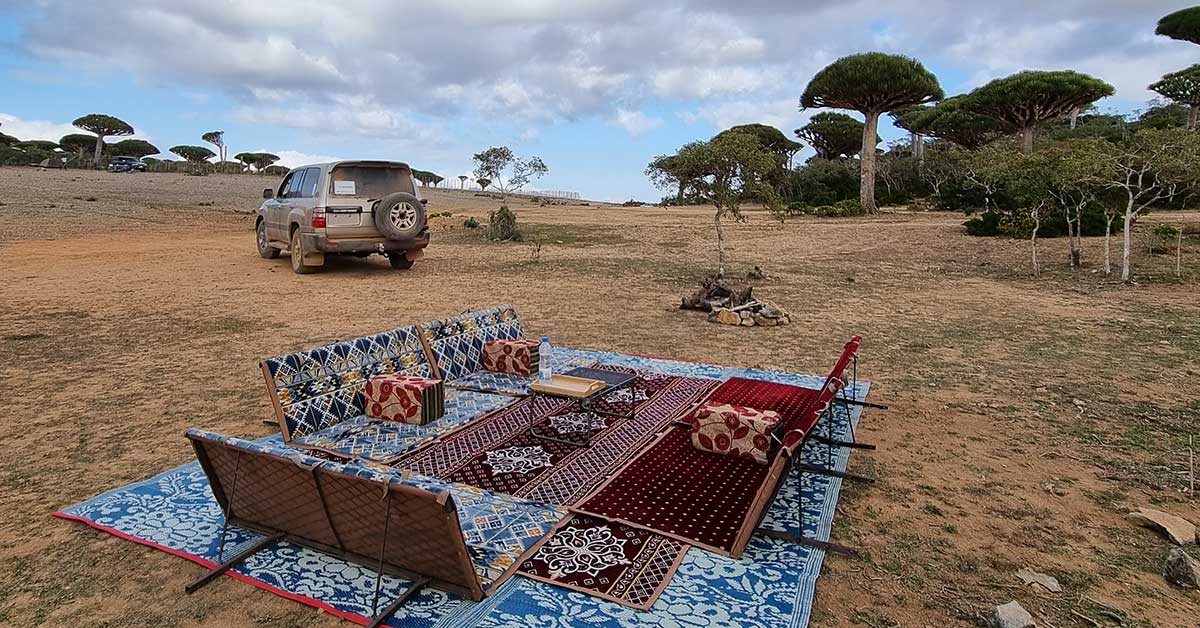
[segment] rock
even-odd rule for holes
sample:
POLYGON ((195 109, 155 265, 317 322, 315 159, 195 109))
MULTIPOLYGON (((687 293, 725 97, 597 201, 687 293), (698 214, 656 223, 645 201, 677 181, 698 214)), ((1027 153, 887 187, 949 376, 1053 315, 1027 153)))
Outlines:
POLYGON ((716 311, 715 309, 717 322, 728 325, 740 325, 741 319, 739 315, 731 310, 727 309, 720 309, 716 311))
POLYGON ((1006 604, 995 607, 992 612, 989 618, 988 623, 989 628, 1032 628, 1036 625, 1031 614, 1027 611, 1014 600, 1006 604))
POLYGON ((1197 530, 1195 525, 1177 516, 1154 509, 1140 508, 1128 515, 1129 519, 1139 525, 1159 531, 1177 545, 1183 545, 1194 542, 1197 538, 1197 530))
POLYGON ((739 314, 740 317, 743 321, 751 318, 752 314, 749 310, 742 310, 739 314))
POLYGON ((755 326, 755 322, 752 317, 747 317, 742 319, 740 325, 749 327, 751 326, 755 326))
POLYGON ((1163 576, 1170 582, 1181 587, 1195 589, 1200 588, 1200 562, 1190 556, 1181 548, 1173 548, 1164 566, 1163 576))
POLYGON ((759 315, 755 315, 752 319, 757 325, 770 327, 778 325, 778 319, 773 318, 769 318, 759 315))
POLYGON ((1053 593, 1058 593, 1062 592, 1062 588, 1056 579, 1049 575, 1031 570, 1027 568, 1023 568, 1017 572, 1017 576, 1027 585, 1038 585, 1053 593))

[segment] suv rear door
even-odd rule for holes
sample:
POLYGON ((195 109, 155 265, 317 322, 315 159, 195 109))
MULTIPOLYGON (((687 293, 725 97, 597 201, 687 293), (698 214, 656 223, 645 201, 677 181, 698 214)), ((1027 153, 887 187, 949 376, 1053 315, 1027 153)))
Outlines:
POLYGON ((344 162, 336 165, 329 171, 328 181, 325 185, 327 224, 326 233, 329 240, 375 238, 382 237, 374 224, 373 205, 384 197, 394 192, 405 192, 416 195, 412 182, 411 171, 406 165, 389 162, 344 162))

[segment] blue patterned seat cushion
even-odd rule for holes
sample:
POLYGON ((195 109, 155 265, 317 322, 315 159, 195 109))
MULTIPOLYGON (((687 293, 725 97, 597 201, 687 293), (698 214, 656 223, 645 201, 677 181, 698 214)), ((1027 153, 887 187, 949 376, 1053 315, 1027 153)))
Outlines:
POLYGON ((475 570, 484 589, 497 581, 520 556, 548 532, 567 512, 565 508, 492 492, 466 485, 418 475, 405 476, 403 472, 372 464, 357 462, 343 464, 314 457, 281 442, 267 440, 249 441, 204 430, 191 429, 189 435, 252 451, 289 459, 302 466, 320 468, 378 482, 415 487, 435 493, 447 492, 453 497, 464 539, 475 570))
POLYGON ((442 418, 422 426, 374 419, 361 415, 345 420, 326 428, 297 438, 294 442, 298 445, 318 448, 339 455, 385 463, 435 437, 469 421, 514 402, 513 397, 466 390, 446 389, 446 413, 442 418))
POLYGON ((514 308, 510 304, 467 313, 444 320, 430 321, 421 325, 421 331, 429 347, 441 377, 448 383, 482 369, 483 347, 486 342, 498 339, 524 339, 524 331, 514 308))
POLYGON ((273 386, 281 412, 281 430, 288 441, 322 430, 363 414, 363 390, 369 378, 378 374, 395 373, 429 378, 434 374, 421 342, 419 329, 415 326, 409 326, 264 360, 263 364, 269 383, 273 386))

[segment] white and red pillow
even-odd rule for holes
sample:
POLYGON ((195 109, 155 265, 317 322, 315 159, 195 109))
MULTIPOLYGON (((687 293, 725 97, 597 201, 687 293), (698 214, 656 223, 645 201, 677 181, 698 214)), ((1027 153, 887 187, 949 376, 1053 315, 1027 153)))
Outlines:
POLYGON ((691 442, 696 448, 705 451, 748 459, 764 465, 769 461, 772 435, 781 420, 781 415, 774 411, 727 404, 704 404, 692 414, 691 442))
POLYGON ((483 358, 483 368, 488 371, 504 373, 527 377, 532 375, 539 367, 539 342, 534 340, 518 339, 512 340, 502 339, 485 342, 483 358))
POLYGON ((441 380, 396 374, 385 374, 371 377, 365 388, 365 412, 368 417, 417 425, 422 425, 439 418, 444 414, 444 392, 441 380))

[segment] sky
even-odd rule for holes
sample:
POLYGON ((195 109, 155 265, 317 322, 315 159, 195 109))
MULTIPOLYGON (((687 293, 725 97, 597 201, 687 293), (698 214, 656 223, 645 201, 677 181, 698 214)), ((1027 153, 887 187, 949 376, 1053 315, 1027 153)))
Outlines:
MULTIPOLYGON (((0 0, 0 131, 24 139, 56 139, 75 130, 69 122, 89 112, 119 116, 162 150, 178 144, 200 144, 205 131, 224 130, 230 153, 273 151, 287 167, 336 158, 396 159, 450 178, 472 171, 472 155, 491 146, 509 146, 519 156, 540 156, 550 171, 531 188, 573 191, 597 200, 657 200, 668 192, 654 189, 643 173, 649 160, 736 124, 766 122, 790 135, 818 110, 799 110, 798 99, 814 73, 843 55, 875 50, 917 57, 936 75, 949 96, 1023 69, 1075 69, 1114 84, 1117 95, 1097 104, 1103 110, 1134 111, 1155 95, 1145 87, 1163 74, 1200 62, 1200 47, 1153 35, 1158 18, 1197 0, 991 0, 985 3, 956 0, 743 0, 739 2, 602 0, 466 0, 418 3, 383 0, 277 0, 187 2, 124 0, 120 3, 0 0)), ((904 135, 884 122, 879 132, 887 141, 904 135)))

